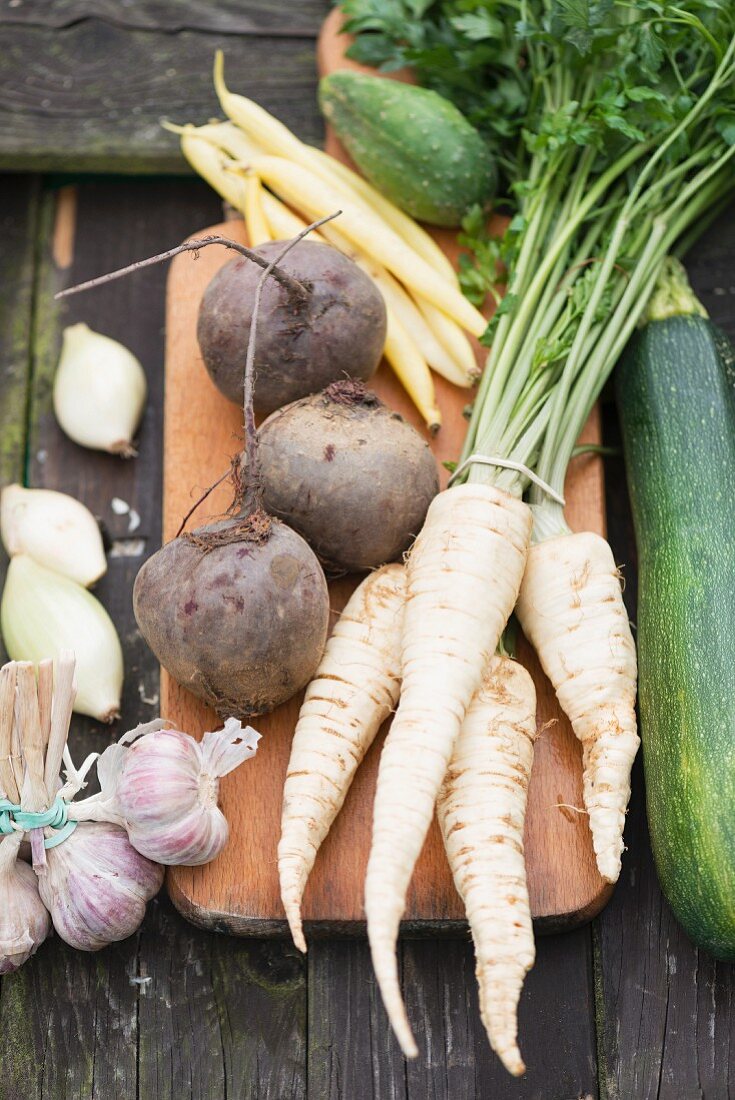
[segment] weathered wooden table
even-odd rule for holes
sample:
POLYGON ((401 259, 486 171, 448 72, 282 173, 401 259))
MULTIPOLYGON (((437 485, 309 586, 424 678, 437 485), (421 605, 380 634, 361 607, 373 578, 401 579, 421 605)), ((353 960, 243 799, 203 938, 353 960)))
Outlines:
MULTIPOLYGON (((675 923, 659 892, 646 831, 641 763, 635 768, 623 874, 612 901, 591 927, 539 940, 537 962, 524 991, 520 1014, 521 1044, 529 1069, 522 1081, 511 1081, 490 1051, 478 1019, 471 947, 466 940, 404 940, 401 945, 403 990, 422 1050, 417 1062, 405 1064, 387 1027, 363 941, 316 941, 305 960, 285 941, 242 940, 199 931, 183 921, 163 896, 152 904, 139 935, 90 957, 52 940, 0 988, 0 1099, 201 1100, 467 1100, 617 1098, 621 1100, 722 1100, 735 1094, 728 1061, 735 1038, 735 971, 695 950, 675 923)), ((303 136, 318 141, 321 129, 315 104, 314 39, 327 5, 319 0, 151 0, 135 3, 103 0, 7 0, 0 11, 0 164, 11 171, 1 179, 2 283, 0 290, 0 479, 62 489, 79 497, 103 520, 111 542, 109 570, 98 591, 117 623, 127 652, 123 728, 157 714, 158 669, 136 631, 129 600, 133 578, 144 556, 160 544, 163 269, 157 267, 59 306, 52 301, 54 290, 165 248, 221 215, 218 200, 200 181, 160 176, 182 170, 175 142, 157 127, 158 116, 202 120, 217 111, 208 71, 215 46, 226 48, 233 86, 255 95, 303 136), (144 362, 151 387, 138 460, 127 463, 78 449, 59 433, 51 412, 50 389, 62 326, 80 319, 127 343, 144 362), (141 516, 137 530, 113 506, 113 497, 125 501, 141 516)), ((732 213, 712 228, 689 260, 693 282, 714 318, 733 334, 735 223, 732 213)), ((621 461, 610 460, 608 474, 610 538, 618 560, 625 563, 626 601, 636 617, 635 553, 621 461)), ((117 732, 75 719, 75 752, 99 749, 117 732)), ((607 440, 616 439, 614 411, 606 409, 607 440)))

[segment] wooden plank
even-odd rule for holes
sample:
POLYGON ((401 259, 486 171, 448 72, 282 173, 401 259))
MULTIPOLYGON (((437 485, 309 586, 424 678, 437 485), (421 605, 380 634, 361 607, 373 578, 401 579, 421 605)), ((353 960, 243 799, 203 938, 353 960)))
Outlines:
POLYGON ((129 981, 135 973, 135 939, 113 945, 97 955, 83 955, 54 938, 43 945, 35 957, 12 976, 3 979, 0 1007, 0 1061, 2 1068, 0 1095, 5 1100, 60 1100, 67 1097, 88 1100, 113 1096, 120 1100, 133 1100, 136 1096, 136 1020, 137 988, 129 981))
POLYGON ((314 941, 309 950, 309 1057, 308 1066, 309 1100, 492 1100, 575 1100, 597 1097, 594 1007, 590 930, 582 929, 561 937, 541 937, 537 942, 537 961, 526 982, 520 1005, 519 1037, 529 1070, 521 1080, 511 1078, 490 1049, 479 1017, 472 945, 465 939, 440 942, 427 938, 401 941, 402 991, 421 1051, 416 1062, 405 1062, 389 1027, 373 975, 367 944, 314 941))
MULTIPOLYGON (((194 211, 216 206, 205 189, 194 183, 84 185, 78 190, 45 193, 40 222, 40 255, 32 348, 33 370, 29 438, 29 484, 63 490, 81 499, 106 525, 113 543, 108 572, 96 591, 114 618, 125 650, 126 670, 121 727, 125 729, 158 713, 158 673, 136 631, 130 603, 131 585, 143 551, 160 537, 158 501, 160 497, 162 379, 157 368, 161 355, 160 313, 165 273, 151 269, 139 282, 59 308, 53 301, 53 291, 105 268, 139 256, 180 237, 182 222, 194 211), (61 433, 51 412, 51 384, 58 357, 61 327, 82 318, 109 335, 122 339, 142 358, 149 376, 150 393, 138 460, 128 463, 78 448, 61 433), (132 541, 128 538, 128 517, 115 515, 111 505, 112 497, 124 498, 139 514, 142 522, 132 541), (181 192, 178 203, 169 202, 176 188, 181 192), (187 192, 194 200, 187 207, 187 192)), ((34 1048, 48 1051, 26 1096, 58 1097, 67 1089, 78 1096, 136 1095, 137 987, 128 979, 136 970, 137 944, 135 937, 95 957, 71 950, 54 938, 20 972, 4 982, 0 1016, 0 1050, 9 1062, 30 1073, 28 1046, 17 1045, 17 1028, 24 1022, 35 1039, 34 1048), (57 1007, 66 1000, 75 1005, 76 1023, 67 1030, 57 1007)), ((74 719, 70 743, 75 759, 99 749, 120 733, 79 717, 74 719)))
POLYGON ((406 1100, 405 1062, 388 1023, 374 976, 368 945, 364 940, 317 941, 310 944, 308 955, 308 1060, 307 1064, 308 1100, 406 1100))
MULTIPOLYGON (((0 485, 23 480, 26 448, 26 410, 29 388, 34 266, 34 245, 39 202, 39 181, 31 177, 0 177, 0 226, 3 242, 3 277, 0 283, 0 485)), ((27 1059, 34 1043, 23 1027, 23 1018, 6 1011, 14 996, 12 981, 6 978, 0 984, 0 1022, 5 1018, 16 1019, 18 1027, 10 1051, 27 1059)), ((17 1062, 9 1062, 0 1054, 1 1075, 4 1082, 18 1081, 17 1062)), ((0 544, 0 575, 4 576, 7 563, 5 552, 0 544)), ((5 660, 6 655, 0 638, 0 659, 5 660)), ((4 1046, 4 1036, 0 1035, 0 1053, 4 1046)))
MULTIPOLYGON (((122 722, 116 729, 103 729, 91 721, 75 717, 70 744, 75 758, 100 749, 123 729, 158 713, 158 668, 136 630, 131 607, 131 584, 144 555, 160 543, 162 372, 162 326, 165 268, 152 268, 126 283, 115 284, 59 308, 51 298, 56 289, 178 242, 191 223, 217 215, 218 200, 198 181, 125 181, 90 183, 45 196, 41 226, 41 258, 34 326, 34 376, 30 439, 30 483, 70 491, 105 521, 112 544, 108 572, 96 591, 117 622, 125 651, 126 669, 122 722), (126 462, 78 448, 60 432, 50 409, 50 390, 63 325, 81 320, 127 344, 139 355, 147 371, 150 391, 137 460, 126 462), (130 533, 129 518, 112 511, 111 498, 125 499, 140 516, 140 527, 130 533)), ((304 1071, 305 999, 300 965, 291 947, 275 945, 238 946, 230 958, 230 941, 189 930, 169 909, 153 905, 141 934, 93 956, 70 950, 57 939, 50 940, 16 975, 3 980, 0 1002, 0 1054, 3 1100, 114 1097, 118 1100, 157 1095, 148 1088, 157 1080, 163 1095, 179 1095, 187 1082, 192 1096, 226 1095, 214 1086, 222 1078, 233 1095, 290 1096, 280 1085, 289 1080, 298 1098, 304 1071), (170 1013, 167 1035, 176 1037, 167 1051, 156 1030, 166 1017, 171 993, 178 1007, 190 998, 198 1007, 214 1004, 205 1026, 197 1019, 201 1043, 186 1047, 182 1036, 191 1023, 181 1011, 170 1013), (249 1018, 246 998, 257 1004, 258 1021, 249 1018), (141 1078, 138 1082, 138 1045, 141 1051, 141 1078)))
POLYGON ((582 1100, 597 1098, 593 989, 590 930, 583 928, 563 936, 537 938, 537 962, 526 981, 519 1006, 519 1044, 528 1068, 522 1079, 511 1078, 490 1049, 479 1015, 472 948, 468 942, 455 942, 443 948, 430 940, 406 940, 402 945, 402 985, 409 1018, 415 1021, 415 1032, 421 1055, 406 1066, 407 1100, 582 1100))
POLYGON ((261 103, 314 144, 321 140, 322 126, 316 101, 312 39, 231 35, 186 30, 176 34, 124 28, 98 19, 84 19, 60 30, 28 25, 0 26, 0 51, 4 59, 0 76, 0 168, 108 172, 135 174, 158 172, 189 174, 187 165, 179 153, 177 137, 160 128, 160 118, 201 123, 221 113, 212 85, 211 69, 215 48, 225 49, 229 77, 240 93, 256 96, 261 103))
POLYGON ((159 1100, 209 1100, 227 1096, 245 1100, 301 1100, 305 1096, 306 968, 303 960, 291 945, 243 941, 197 930, 184 921, 165 898, 153 903, 141 933, 138 981, 139 989, 139 1096, 159 1100))
MULTIPOLYGON (((735 1046, 735 966, 717 962, 695 948, 677 924, 660 891, 650 848, 646 819, 643 771, 640 758, 633 772, 633 794, 624 837, 628 847, 614 900, 595 923, 595 957, 598 992, 598 1028, 601 1087, 607 1100, 665 1100, 725 1098, 735 1093, 730 1054, 735 1046)), ((732 261, 735 250, 735 206, 695 248, 686 261, 692 283, 713 318, 735 338, 735 278, 732 261)), ((627 496, 621 490, 609 499, 609 537, 619 561, 626 562, 626 604, 634 621, 637 602, 635 543, 627 496)), ((612 483, 625 484, 622 459, 610 464, 609 478, 612 483)), ((605 437, 613 443, 619 436, 611 409, 605 437)))
POLYGON ((52 5, 45 0, 24 0, 19 4, 7 4, 0 12, 0 26, 18 24, 64 29, 84 19, 96 18, 121 27, 164 31, 168 33, 193 30, 231 34, 296 36, 315 37, 324 18, 325 5, 323 0, 218 0, 214 4, 206 0, 138 0, 133 4, 120 4, 118 0, 55 0, 52 5))
MULTIPOLYGON (((298 697, 256 723, 264 738, 256 757, 221 783, 221 798, 231 827, 231 844, 216 861, 202 868, 175 868, 168 875, 170 893, 183 914, 205 927, 222 920, 236 934, 274 934, 284 929, 276 866, 282 788, 299 701, 298 697)), ((224 249, 205 249, 194 264, 190 255, 178 256, 172 265, 168 292, 164 469, 164 541, 174 536, 196 490, 213 483, 224 473, 241 431, 241 411, 221 396, 202 367, 195 331, 199 300, 211 276, 229 258, 224 249)), ((526 648, 523 657, 535 671, 539 688, 539 739, 529 792, 526 846, 532 914, 548 928, 570 927, 592 917, 611 893, 597 873, 586 816, 563 807, 582 805, 580 747, 559 709, 552 690, 526 648)), ((382 738, 378 738, 358 773, 343 810, 319 854, 304 899, 304 915, 311 931, 361 930, 363 926, 363 885, 371 828, 373 793, 382 738)), ((434 823, 409 890, 404 929, 415 929, 428 920, 438 932, 464 928, 464 913, 449 873, 439 833, 434 823)), ((594 457, 573 464, 566 490, 568 519, 574 528, 601 529, 605 524, 600 460, 594 457)), ((438 462, 457 458, 465 428, 462 410, 468 395, 437 378, 438 398, 445 424, 431 445, 438 462)), ((164 674, 162 681, 162 710, 191 733, 216 728, 215 715, 164 674)), ((420 429, 422 420, 385 364, 371 383, 386 402, 420 429)), ((230 502, 231 489, 223 484, 189 525, 203 523, 203 516, 221 514, 230 502)), ((355 579, 331 585, 331 606, 336 612, 344 605, 355 579)), ((241 221, 199 232, 223 232, 245 239, 241 221)))
MULTIPOLYGON (((30 371, 30 334, 32 319, 34 241, 39 209, 39 180, 31 177, 6 178, 0 178, 0 230, 3 242, 3 275, 0 288, 0 485, 23 480, 27 447, 26 418, 30 371)), ((0 572, 4 573, 7 559, 0 544, 0 572)))

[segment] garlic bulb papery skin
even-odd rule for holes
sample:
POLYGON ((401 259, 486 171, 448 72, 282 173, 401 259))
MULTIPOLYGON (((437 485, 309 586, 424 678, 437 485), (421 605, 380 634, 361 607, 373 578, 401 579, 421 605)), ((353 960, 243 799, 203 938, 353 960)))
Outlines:
POLYGON ((18 833, 4 838, 0 842, 0 949, 0 975, 12 973, 25 963, 50 934, 51 919, 39 893, 38 882, 35 874, 30 866, 18 859, 22 834, 18 833))
POLYGON ((164 869, 147 859, 132 847, 124 830, 116 825, 104 822, 81 822, 63 842, 47 851, 47 872, 38 879, 41 898, 50 912, 55 930, 66 943, 79 950, 96 951, 110 943, 124 939, 133 934, 143 921, 147 902, 159 891, 163 881, 164 869))
POLYGON ((147 393, 146 377, 139 360, 122 344, 89 328, 86 324, 80 323, 64 329, 61 355, 54 382, 53 401, 55 414, 62 429, 74 441, 83 446, 129 457, 136 454, 132 441, 141 419, 147 393))
POLYGON ((22 553, 27 554, 37 562, 87 587, 95 583, 106 571, 107 565, 101 533, 93 515, 83 504, 67 494, 45 489, 31 489, 15 484, 3 489, 0 495, 0 532, 5 549, 10 557, 22 553))
POLYGON ((217 804, 219 779, 255 753, 260 735, 250 727, 244 729, 236 719, 229 718, 222 731, 205 734, 201 742, 197 742, 189 735, 176 730, 161 730, 144 735, 122 754, 120 773, 117 780, 116 806, 125 820, 130 841, 138 851, 161 864, 195 866, 209 862, 221 852, 227 842, 229 831, 226 819, 217 804))
POLYGON ((118 717, 123 676, 123 655, 115 627, 101 603, 81 585, 39 564, 26 554, 14 556, 9 563, 0 609, 0 623, 5 646, 12 659, 37 663, 47 657, 57 658, 62 650, 73 650, 76 656, 76 694, 74 711, 108 723, 118 717))

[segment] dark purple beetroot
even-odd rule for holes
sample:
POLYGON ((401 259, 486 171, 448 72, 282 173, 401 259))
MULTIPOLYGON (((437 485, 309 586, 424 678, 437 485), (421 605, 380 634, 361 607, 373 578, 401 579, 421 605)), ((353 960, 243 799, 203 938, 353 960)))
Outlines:
POLYGON ((232 537, 242 520, 227 520, 179 537, 164 546, 145 563, 137 575, 133 596, 135 616, 142 634, 160 662, 179 683, 215 708, 222 717, 255 715, 269 712, 304 687, 313 676, 326 642, 329 612, 327 587, 321 565, 303 539, 283 523, 263 518, 265 537, 232 537))
POLYGON ((439 489, 437 467, 428 445, 417 431, 358 382, 337 382, 321 393, 295 402, 271 415, 259 429, 259 459, 266 511, 288 523, 305 538, 329 572, 364 571, 401 557, 422 527, 429 504, 439 489))
MULTIPOLYGON (((275 279, 269 279, 263 289, 259 316, 255 368, 254 407, 263 416, 303 396, 317 392, 335 380, 347 377, 368 381, 377 368, 385 344, 386 314, 383 298, 372 280, 348 258, 329 245, 303 240, 278 265, 284 272, 295 277, 310 293, 301 300, 275 279)), ((242 403, 243 379, 255 289, 261 273, 259 268, 247 259, 239 257, 226 263, 210 282, 199 310, 197 336, 205 365, 216 386, 231 402, 242 403)), ((284 249, 284 242, 270 242, 254 250, 270 262, 284 249)))

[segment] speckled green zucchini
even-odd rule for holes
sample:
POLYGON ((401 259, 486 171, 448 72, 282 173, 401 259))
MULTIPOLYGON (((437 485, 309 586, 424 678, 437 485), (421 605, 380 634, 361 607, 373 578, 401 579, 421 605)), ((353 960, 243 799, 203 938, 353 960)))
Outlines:
POLYGON ((483 139, 454 105, 433 91, 389 79, 340 70, 323 78, 320 84, 320 103, 322 111, 362 173, 388 198, 413 217, 440 226, 457 226, 468 209, 477 203, 484 205, 492 198, 496 183, 495 165, 483 139))
POLYGON ((678 920, 694 942, 719 958, 735 959, 735 399, 732 386, 734 351, 726 336, 703 315, 668 315, 659 298, 653 319, 632 339, 617 372, 617 393, 639 558, 638 644, 640 716, 651 840, 662 888, 678 920))

